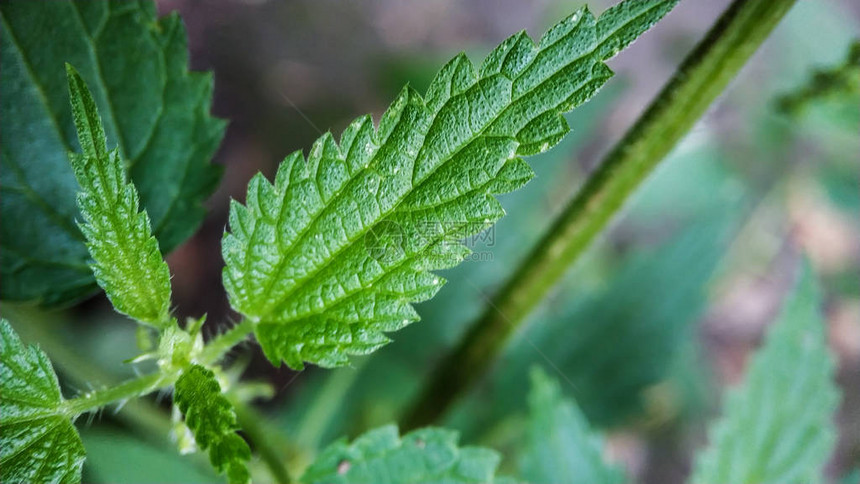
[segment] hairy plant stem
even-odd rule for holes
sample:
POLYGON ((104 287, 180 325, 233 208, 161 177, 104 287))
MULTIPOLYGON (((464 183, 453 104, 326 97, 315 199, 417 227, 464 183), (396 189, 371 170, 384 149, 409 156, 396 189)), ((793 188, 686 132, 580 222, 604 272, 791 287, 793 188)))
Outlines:
POLYGON ((405 430, 427 425, 442 416, 452 403, 486 373, 511 336, 618 211, 638 186, 695 123, 727 85, 796 0, 734 0, 703 39, 687 57, 651 105, 606 157, 599 167, 565 209, 548 232, 489 305, 485 313, 455 348, 432 373, 428 382, 402 421, 405 430))
MULTIPOLYGON (((76 417, 81 414, 100 408, 115 402, 132 399, 167 387, 174 384, 179 376, 179 372, 171 373, 160 371, 145 375, 99 390, 88 392, 81 396, 65 402, 63 409, 69 416, 76 417)), ((236 345, 242 342, 253 330, 252 322, 245 320, 212 340, 205 346, 196 361, 205 366, 210 366, 216 363, 236 345)))
MULTIPOLYGON (((153 373, 115 384, 115 378, 73 350, 58 337, 58 322, 56 313, 47 318, 46 313, 5 303, 2 307, 4 315, 14 323, 19 320, 29 323, 15 325, 16 331, 28 340, 37 341, 58 367, 78 385, 86 385, 93 380, 110 383, 105 389, 84 393, 79 397, 66 400, 61 410, 71 419, 114 403, 129 401, 120 414, 131 426, 161 445, 166 440, 171 428, 170 420, 163 412, 148 402, 137 397, 172 385, 178 376, 159 373, 153 373)), ((284 440, 281 435, 266 428, 265 419, 251 406, 235 398, 231 398, 239 423, 266 465, 279 484, 292 482, 282 457, 283 452, 288 452, 292 456, 303 456, 305 451, 284 440)), ((249 334, 253 325, 241 323, 212 340, 204 349, 200 359, 206 358, 206 365, 214 364, 249 334)), ((210 464, 199 456, 194 463, 208 469, 210 464)))
POLYGON ((98 390, 87 392, 79 397, 65 401, 60 410, 69 417, 74 418, 84 413, 95 410, 115 402, 136 398, 173 384, 179 376, 160 373, 152 373, 123 382, 117 385, 98 390))
MULTIPOLYGON (((178 378, 179 374, 152 373, 100 390, 86 393, 80 397, 65 401, 60 410, 71 418, 75 418, 84 413, 96 410, 111 403, 135 398, 174 384, 178 378)), ((253 444, 263 462, 269 469, 278 484, 288 484, 292 482, 288 471, 284 464, 284 459, 272 442, 274 437, 270 436, 270 431, 265 429, 264 420, 254 409, 237 399, 231 399, 240 426, 253 444)), ((293 450, 292 446, 279 442, 281 450, 293 450)))
POLYGON ((254 324, 247 319, 242 321, 225 332, 220 334, 206 344, 198 359, 200 363, 206 366, 214 364, 224 356, 234 347, 242 342, 253 332, 254 324))
MULTIPOLYGON (((62 326, 67 326, 68 321, 63 321, 61 313, 47 313, 30 308, 19 307, 11 304, 2 304, 1 308, 4 316, 8 318, 19 335, 26 341, 38 342, 39 346, 47 353, 54 364, 72 385, 83 388, 94 383, 114 385, 116 381, 115 375, 106 372, 103 368, 73 349, 60 335, 62 326)), ((171 425, 169 418, 154 405, 145 400, 131 399, 117 414, 118 419, 156 444, 161 445, 166 441, 171 425)))

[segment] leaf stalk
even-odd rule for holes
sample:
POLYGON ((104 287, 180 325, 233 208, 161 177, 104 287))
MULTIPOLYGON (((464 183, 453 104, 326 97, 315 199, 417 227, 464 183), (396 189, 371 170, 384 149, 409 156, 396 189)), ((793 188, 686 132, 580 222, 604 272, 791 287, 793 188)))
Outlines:
POLYGON ((127 400, 142 396, 172 384, 179 375, 170 375, 158 372, 138 377, 110 387, 85 393, 79 397, 65 401, 61 408, 61 412, 73 419, 84 413, 90 412, 115 402, 127 400))
POLYGON ((254 330, 254 323, 248 319, 244 319, 239 323, 223 333, 220 334, 206 344, 201 353, 198 359, 200 364, 207 366, 213 365, 236 346, 244 341, 254 330))

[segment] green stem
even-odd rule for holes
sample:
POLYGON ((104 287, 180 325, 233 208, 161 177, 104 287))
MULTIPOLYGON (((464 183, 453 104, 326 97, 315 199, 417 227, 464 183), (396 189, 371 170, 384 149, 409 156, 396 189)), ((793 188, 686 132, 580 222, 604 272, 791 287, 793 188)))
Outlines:
MULTIPOLYGON (((63 410, 70 416, 74 418, 81 414, 105 406, 114 402, 132 399, 174 384, 179 375, 160 372, 143 376, 100 390, 89 392, 80 397, 66 401, 63 410)), ((236 345, 246 338, 253 330, 253 325, 246 320, 218 336, 205 346, 199 358, 199 362, 207 367, 215 363, 236 345)))
POLYGON ((217 336, 206 344, 198 359, 200 364, 207 366, 213 365, 234 347, 243 341, 253 332, 254 324, 248 320, 244 320, 225 332, 217 336))
MULTIPOLYGON (((75 417, 85 412, 99 408, 115 402, 141 396, 174 384, 179 375, 161 372, 149 374, 100 390, 89 392, 80 397, 65 401, 64 409, 69 415, 75 417)), ((203 348, 197 362, 206 366, 212 366, 236 345, 242 342, 253 330, 253 324, 245 320, 229 330, 219 335, 203 348)))
POLYGON ((343 409, 345 405, 349 405, 348 393, 366 365, 370 360, 369 356, 353 360, 353 367, 337 369, 333 374, 328 375, 318 394, 314 398, 307 413, 301 418, 301 422, 295 433, 295 440, 301 443, 307 449, 320 449, 325 431, 332 421, 335 415, 343 409))
POLYGON ((285 464, 287 460, 286 451, 292 447, 288 442, 276 441, 279 434, 273 433, 268 427, 265 417, 261 415, 252 407, 237 399, 230 398, 234 408, 239 426, 253 444, 262 461, 269 469, 277 484, 289 484, 293 482, 285 464))
MULTIPOLYGON (((116 377, 77 352, 73 350, 71 345, 61 337, 62 327, 69 327, 69 322, 63 319, 62 313, 49 313, 10 304, 2 304, 2 312, 10 321, 18 334, 26 341, 38 342, 40 346, 49 356, 51 361, 72 384, 79 387, 85 387, 94 382, 107 385, 116 384, 116 377)), ((171 427, 169 419, 159 408, 147 401, 139 399, 133 399, 117 414, 117 418, 145 436, 152 442, 159 445, 164 444, 171 427)))
POLYGON ((454 351, 447 355, 435 371, 403 421, 405 430, 427 425, 441 416, 451 404, 486 372, 511 336, 618 211, 638 186, 695 123, 727 85, 796 0, 734 0, 704 38, 688 56, 655 100, 605 159, 578 194, 568 205, 549 231, 490 304, 487 310, 454 351))
MULTIPOLYGON (((160 444, 165 443, 172 424, 164 413, 146 401, 133 398, 170 385, 176 380, 159 374, 150 374, 114 385, 114 377, 74 351, 58 337, 62 325, 56 313, 47 318, 45 313, 4 303, 2 307, 4 315, 12 321, 27 321, 27 324, 15 325, 15 329, 25 340, 38 341, 40 345, 50 356, 51 362, 62 368, 62 372, 77 385, 84 386, 90 381, 110 382, 111 386, 103 390, 91 392, 65 402, 63 412, 71 418, 118 401, 129 399, 119 417, 160 444)), ((292 482, 284 464, 283 451, 293 456, 305 455, 304 450, 295 447, 278 434, 266 428, 265 419, 255 409, 231 396, 239 423, 278 483, 292 482)), ((212 340, 205 348, 206 358, 212 362, 216 361, 246 336, 253 326, 240 324, 212 340), (215 351, 210 350, 211 344, 217 342, 215 351)), ((194 463, 208 469, 208 464, 203 458, 196 458, 194 463)))
MULTIPOLYGON (((174 384, 179 375, 159 372, 139 377, 101 390, 89 392, 80 397, 66 401, 63 410, 70 416, 74 418, 81 414, 105 406, 114 402, 132 399, 174 384)), ((213 365, 236 345, 246 338, 253 331, 253 324, 246 320, 218 336, 205 346, 200 355, 199 362, 207 367, 213 365)))
POLYGON ((62 411, 72 419, 82 414, 105 406, 114 402, 126 400, 142 396, 172 384, 176 381, 176 376, 159 373, 145 375, 101 390, 88 392, 77 398, 66 400, 62 407, 62 411))
MULTIPOLYGON (((79 385, 87 385, 92 375, 102 375, 100 369, 70 350, 68 346, 56 338, 56 327, 50 330, 42 327, 47 323, 41 312, 10 304, 3 304, 3 312, 13 323, 18 320, 27 321, 26 325, 15 325, 16 330, 29 340, 38 341, 56 363, 61 365, 79 385)), ((142 376, 117 384, 113 384, 103 389, 89 392, 65 402, 63 411, 72 418, 118 401, 129 400, 172 385, 179 376, 159 372, 142 376)), ((238 344, 253 331, 253 325, 246 320, 218 336, 205 346, 199 358, 200 363, 209 366, 214 364, 237 344, 238 344)), ((101 376, 100 380, 113 381, 113 377, 101 376)), ((150 416, 149 421, 159 420, 150 415, 150 411, 142 412, 150 416)), ((164 426, 160 421, 158 427, 169 429, 169 422, 164 426)))

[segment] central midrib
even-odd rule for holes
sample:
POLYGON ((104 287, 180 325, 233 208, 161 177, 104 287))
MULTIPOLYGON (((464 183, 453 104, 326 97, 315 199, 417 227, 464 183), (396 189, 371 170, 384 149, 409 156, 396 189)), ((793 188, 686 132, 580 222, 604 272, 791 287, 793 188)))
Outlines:
MULTIPOLYGON (((353 239, 348 238, 346 243, 321 264, 303 277, 285 294, 279 298, 279 302, 262 315, 257 315, 260 320, 272 319, 278 309, 284 305, 289 297, 303 288, 332 263, 338 255, 349 249, 358 240, 377 224, 398 210, 401 203, 412 193, 418 189, 440 169, 476 140, 484 135, 487 130, 522 98, 538 89, 560 72, 598 50, 603 42, 595 42, 590 50, 581 53, 575 58, 561 66, 539 83, 515 98, 511 96, 510 101, 478 131, 471 136, 454 151, 430 170, 420 182, 409 190, 387 211, 381 214, 377 220, 358 231, 353 239)), ((280 274, 285 268, 296 248, 301 245, 319 220, 342 194, 349 187, 360 178, 356 175, 369 168, 362 168, 331 197, 329 203, 317 213, 291 246, 289 251, 283 254, 264 291, 262 300, 267 300, 280 274)), ((497 75, 506 77, 501 72, 485 77, 480 77, 467 89, 449 98, 436 111, 428 124, 428 129, 422 136, 422 141, 435 125, 439 113, 453 100, 461 96, 484 80, 497 75)), ((569 32, 546 46, 535 45, 536 52, 527 65, 523 67, 518 76, 509 80, 512 86, 534 64, 542 50, 547 49, 568 38, 569 32)), ((577 93, 592 79, 588 76, 568 95, 566 99, 577 93)), ((373 159, 367 166, 375 165, 379 161, 378 155, 385 143, 376 147, 373 159)), ((362 288, 345 295, 338 300, 331 303, 330 307, 366 288, 362 288)), ((327 309, 323 307, 321 311, 307 313, 297 317, 306 317, 323 312, 327 309)), ((584 16, 580 17, 573 29, 578 28, 584 16)), ((385 271, 374 282, 383 277, 390 271, 385 271)), ((428 109, 419 94, 415 93, 422 100, 423 108, 428 109)), ((596 37, 597 22, 593 30, 596 37)), ((413 162, 413 176, 416 167, 413 162)), ((414 162, 421 150, 417 151, 414 162)), ((554 106, 549 109, 558 108, 554 106)))
MULTIPOLYGON (((282 297, 280 302, 274 306, 268 315, 273 315, 280 311, 287 302, 288 298, 306 286, 311 282, 334 261, 337 255, 348 250, 371 229, 397 211, 402 203, 409 195, 422 186, 436 171, 449 162, 460 152, 472 144, 479 138, 488 136, 479 133, 466 142, 433 170, 414 188, 378 220, 358 233, 355 238, 347 239, 347 243, 337 251, 327 260, 299 282, 286 294, 282 297)), ((368 288, 363 287, 356 290, 348 292, 322 309, 298 314, 291 316, 291 320, 309 317, 322 313, 334 306, 343 302, 352 296, 368 288)), ((440 207, 450 203, 454 203, 459 199, 484 189, 496 179, 491 178, 484 184, 451 200, 422 209, 427 209, 440 207)), ((370 283, 376 282, 404 264, 413 260, 413 256, 388 269, 377 277, 370 283)), ((512 106, 508 105, 480 132, 482 133, 492 126, 493 122, 512 106)), ((571 95, 576 94, 592 79, 589 78, 578 87, 571 95)), ((506 162, 513 158, 507 158, 506 162)), ((506 136, 507 139, 513 139, 506 136)))

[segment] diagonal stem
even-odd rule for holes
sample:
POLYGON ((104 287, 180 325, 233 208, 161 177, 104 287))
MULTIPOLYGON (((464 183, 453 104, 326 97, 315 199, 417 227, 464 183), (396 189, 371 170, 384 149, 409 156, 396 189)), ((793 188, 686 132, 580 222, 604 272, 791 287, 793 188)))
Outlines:
POLYGON ((250 320, 245 319, 226 331, 216 336, 206 344, 199 358, 199 362, 205 366, 212 365, 216 363, 236 346, 244 341, 254 331, 254 324, 250 320))
POLYGON ((260 415, 251 405, 234 398, 230 398, 236 413, 239 426, 252 443, 261 460, 270 471, 277 484, 289 484, 293 482, 287 467, 287 452, 294 454, 300 452, 287 442, 279 438, 281 434, 271 431, 264 416, 260 415))
POLYGON ((795 0, 734 0, 703 39, 687 57, 654 101, 610 153, 508 282, 493 300, 484 314, 456 348, 443 359, 402 421, 405 430, 429 424, 437 419, 488 370, 511 336, 619 210, 639 185, 704 113, 795 2, 795 0))

